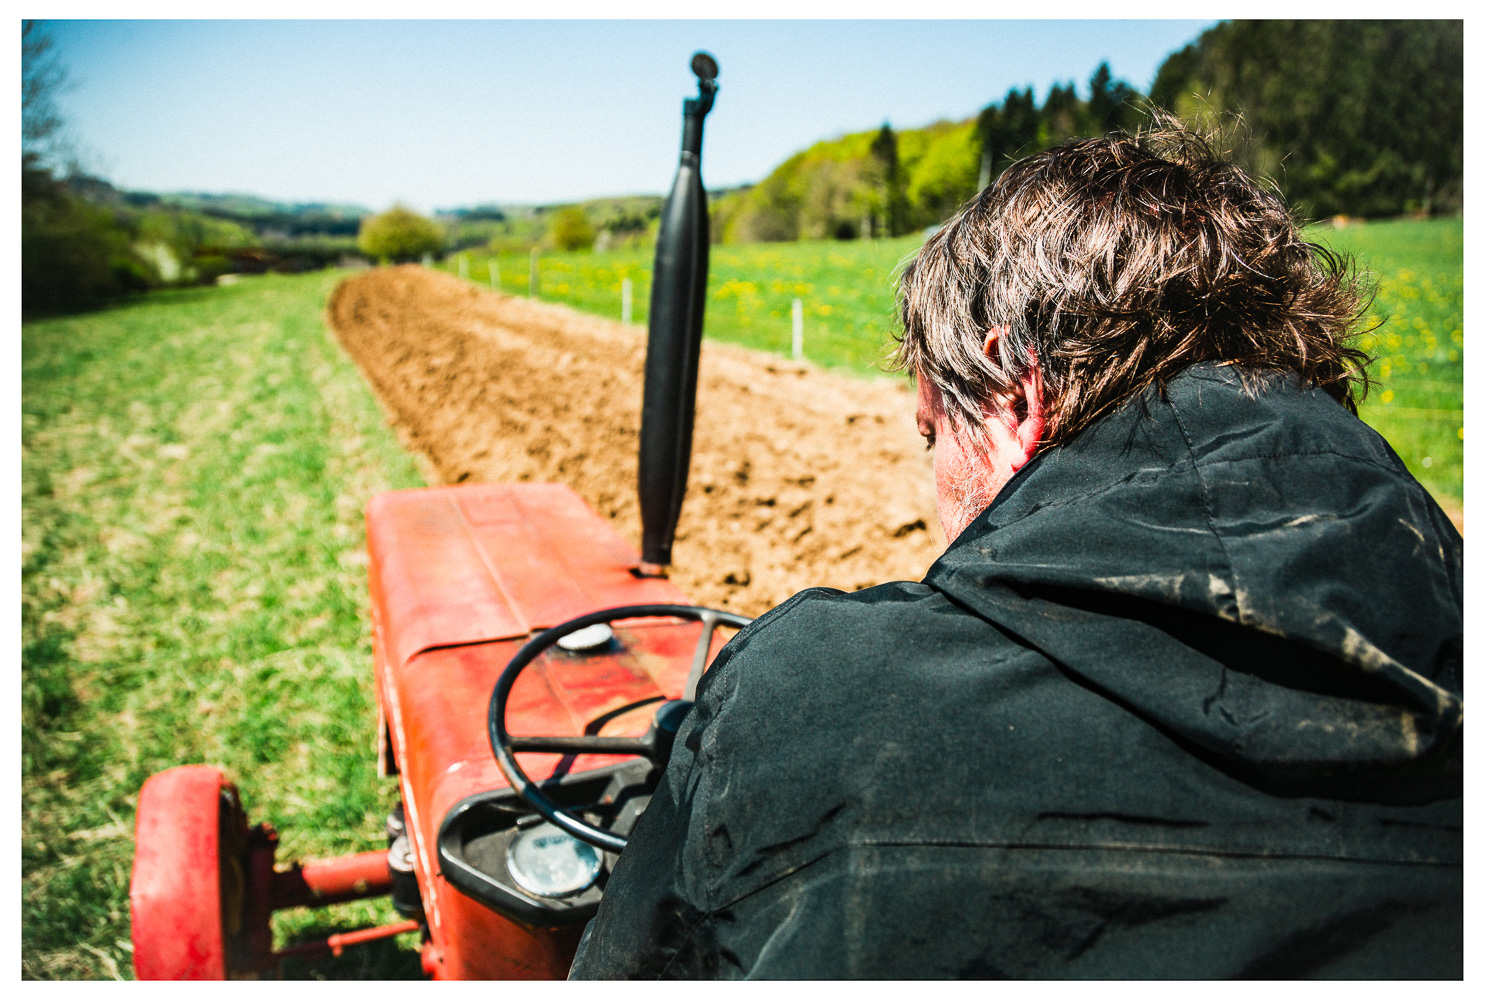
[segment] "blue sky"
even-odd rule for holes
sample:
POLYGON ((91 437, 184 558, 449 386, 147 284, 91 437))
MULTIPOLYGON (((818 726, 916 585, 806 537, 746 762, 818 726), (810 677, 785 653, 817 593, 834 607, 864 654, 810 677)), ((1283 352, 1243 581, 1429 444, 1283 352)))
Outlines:
POLYGON ((880 126, 917 127, 941 118, 964 119, 1014 86, 1033 85, 1040 100, 1052 82, 1072 80, 1086 94, 1086 81, 1101 60, 1140 90, 1148 88, 1162 59, 1215 21, 444 21, 54 21, 48 26, 72 83, 60 102, 74 137, 95 171, 127 189, 250 193, 281 200, 354 202, 378 210, 398 199, 421 210, 493 202, 553 202, 605 195, 664 191, 675 169, 682 99, 696 91, 688 60, 698 47, 713 52, 721 66, 721 91, 707 127, 703 174, 710 188, 758 180, 788 155, 820 139, 880 126))

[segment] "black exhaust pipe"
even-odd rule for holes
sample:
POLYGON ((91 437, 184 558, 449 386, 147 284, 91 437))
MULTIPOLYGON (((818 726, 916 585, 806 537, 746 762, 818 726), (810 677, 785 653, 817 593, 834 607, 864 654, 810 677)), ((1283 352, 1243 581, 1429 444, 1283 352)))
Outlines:
POLYGON ((663 575, 670 563, 673 540, 686 488, 691 450, 695 398, 709 258, 709 229, 706 194, 700 176, 703 120, 712 107, 717 87, 718 66, 712 55, 697 51, 690 64, 699 81, 699 96, 683 101, 683 133, 679 168, 662 213, 653 271, 639 457, 639 495, 643 529, 641 574, 663 575))

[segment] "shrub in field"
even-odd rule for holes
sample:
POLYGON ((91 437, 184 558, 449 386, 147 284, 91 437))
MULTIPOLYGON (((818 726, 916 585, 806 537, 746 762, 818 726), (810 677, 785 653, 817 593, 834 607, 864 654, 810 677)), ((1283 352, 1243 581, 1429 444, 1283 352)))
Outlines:
POLYGON ((553 217, 549 232, 552 242, 557 249, 566 251, 592 248, 596 236, 595 231, 585 212, 579 207, 573 206, 558 211, 553 217))
POLYGON ((442 248, 444 236, 442 228, 435 222, 397 204, 386 212, 362 220, 357 240, 358 247, 365 253, 375 258, 397 262, 416 260, 424 254, 437 252, 442 248))
POLYGON ((204 283, 214 283, 217 278, 232 271, 232 260, 226 255, 216 252, 210 247, 192 257, 191 267, 197 274, 200 281, 204 283))

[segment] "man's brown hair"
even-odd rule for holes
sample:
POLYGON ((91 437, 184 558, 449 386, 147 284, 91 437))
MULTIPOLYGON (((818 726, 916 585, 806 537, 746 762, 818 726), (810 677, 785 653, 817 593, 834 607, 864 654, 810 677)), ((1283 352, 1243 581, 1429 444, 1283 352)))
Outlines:
POLYGON ((978 442, 987 404, 1018 384, 1030 367, 1039 366, 1046 395, 1044 445, 1060 444, 1132 396, 1165 382, 1194 363, 1221 362, 1247 369, 1287 372, 1326 391, 1354 413, 1357 387, 1365 394, 1367 355, 1349 342, 1368 304, 1347 261, 1301 237, 1299 224, 1278 194, 1216 155, 1205 140, 1165 121, 1160 131, 1070 142, 1016 162, 930 238, 905 269, 898 284, 903 331, 893 364, 937 386, 954 427, 978 442), (982 349, 989 330, 1008 326, 991 357, 982 349))

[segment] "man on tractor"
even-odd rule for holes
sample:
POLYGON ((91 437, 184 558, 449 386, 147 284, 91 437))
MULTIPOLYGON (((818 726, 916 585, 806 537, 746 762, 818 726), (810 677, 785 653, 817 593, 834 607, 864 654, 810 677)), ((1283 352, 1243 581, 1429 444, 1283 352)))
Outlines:
POLYGON ((934 453, 939 512, 950 545, 921 583, 893 583, 853 593, 808 589, 747 627, 718 655, 679 731, 666 774, 618 863, 573 966, 573 977, 1433 977, 1462 975, 1462 538, 1385 442, 1355 417, 1367 358, 1350 343, 1367 303, 1343 261, 1304 240, 1283 200, 1184 132, 1072 142, 1016 163, 929 240, 902 276, 899 364, 918 379, 918 426, 934 453))

